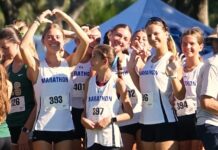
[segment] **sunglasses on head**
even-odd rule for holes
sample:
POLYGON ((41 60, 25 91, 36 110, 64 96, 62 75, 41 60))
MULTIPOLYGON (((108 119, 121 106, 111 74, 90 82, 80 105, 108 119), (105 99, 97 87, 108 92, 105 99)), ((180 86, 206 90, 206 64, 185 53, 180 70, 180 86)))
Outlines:
POLYGON ((162 23, 162 24, 167 31, 168 31, 168 27, 165 21, 162 19, 158 17, 152 17, 150 18, 149 18, 145 26, 145 28, 149 26, 148 25, 152 24, 156 22, 158 22, 162 23))

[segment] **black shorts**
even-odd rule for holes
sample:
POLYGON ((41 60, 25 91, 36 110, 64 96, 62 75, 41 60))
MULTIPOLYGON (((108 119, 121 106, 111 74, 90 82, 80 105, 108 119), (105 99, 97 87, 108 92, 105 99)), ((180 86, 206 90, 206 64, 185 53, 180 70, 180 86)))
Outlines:
POLYGON ((194 114, 190 115, 189 115, 178 117, 178 124, 177 135, 177 139, 178 141, 191 140, 198 140, 196 130, 196 115, 194 114))
POLYGON ((74 135, 73 131, 74 132, 73 130, 67 131, 35 131, 37 130, 33 131, 33 135, 32 140, 33 142, 43 140, 41 141, 45 141, 51 144, 52 142, 56 143, 66 140, 74 140, 73 133, 74 135))
POLYGON ((177 123, 173 122, 175 123, 164 123, 158 124, 146 125, 142 124, 141 127, 141 140, 147 142, 160 142, 172 140, 176 140, 176 135, 177 123))
POLYGON ((108 147, 100 145, 100 144, 95 143, 90 147, 86 149, 89 150, 120 150, 120 148, 116 147, 108 147))
POLYGON ((118 128, 120 128, 120 132, 122 133, 126 133, 134 136, 135 137, 136 137, 137 131, 141 128, 139 123, 135 123, 135 124, 128 125, 120 127, 118 128))
POLYGON ((11 141, 13 144, 17 144, 17 142, 19 138, 21 131, 22 127, 20 126, 16 126, 18 127, 9 127, 9 129, 11 136, 11 141))
POLYGON ((77 139, 85 138, 85 129, 81 123, 81 115, 84 110, 85 109, 82 109, 72 108, 71 114, 72 112, 72 117, 74 125, 75 130, 74 131, 74 138, 77 139))

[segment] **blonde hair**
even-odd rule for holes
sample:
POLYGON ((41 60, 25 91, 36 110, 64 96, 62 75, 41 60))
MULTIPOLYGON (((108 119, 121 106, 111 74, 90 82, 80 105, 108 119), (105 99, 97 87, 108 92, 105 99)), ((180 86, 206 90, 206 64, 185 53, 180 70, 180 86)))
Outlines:
POLYGON ((10 102, 8 92, 8 84, 7 86, 8 77, 5 69, 0 63, 0 123, 4 122, 6 118, 6 115, 9 113, 10 109, 10 102))

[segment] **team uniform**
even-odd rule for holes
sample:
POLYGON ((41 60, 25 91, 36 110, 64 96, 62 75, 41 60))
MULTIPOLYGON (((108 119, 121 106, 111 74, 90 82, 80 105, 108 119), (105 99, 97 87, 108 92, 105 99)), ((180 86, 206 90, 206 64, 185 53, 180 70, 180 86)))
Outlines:
MULTIPOLYGON (((197 115, 196 113, 197 119, 197 132, 199 137, 202 141, 206 150, 217 150, 218 148, 218 118, 217 114, 214 114, 202 108, 198 104, 197 111, 197 115)), ((208 60, 203 66, 201 70, 197 81, 197 85, 198 85, 196 90, 197 94, 197 99, 199 100, 202 95, 213 97, 217 102, 218 98, 218 89, 217 91, 218 79, 218 54, 217 54, 208 59, 208 60)))
POLYGON ((175 104, 175 109, 177 114, 178 120, 178 128, 177 132, 178 132, 177 136, 179 141, 187 140, 191 140, 198 139, 197 137, 196 128, 196 120, 197 100, 196 91, 197 83, 197 79, 199 75, 200 70, 203 64, 204 63, 200 63, 198 66, 191 71, 189 72, 184 72, 183 75, 183 79, 186 90, 185 100, 180 100, 176 99, 175 104))
MULTIPOLYGON (((111 77, 109 80, 106 84, 102 86, 98 86, 96 83, 96 76, 91 77, 89 81, 88 88, 86 104, 86 117, 91 120, 91 121, 96 122, 102 119, 103 118, 107 117, 111 118, 117 116, 119 112, 121 106, 121 102, 118 98, 116 88, 117 76, 113 73, 111 77)), ((92 130, 86 129, 87 137, 87 145, 88 149, 94 149, 91 147, 98 145, 100 145, 104 147, 113 148, 118 148, 122 146, 121 134, 120 133, 119 126, 115 123, 111 123, 111 124, 106 127, 107 128, 100 129, 96 129, 92 130)))
POLYGON ((152 57, 148 60, 143 68, 139 73, 140 88, 142 95, 142 110, 140 118, 140 122, 142 125, 142 130, 141 137, 142 141, 151 142, 160 142, 170 140, 176 140, 176 123, 177 119, 172 107, 169 102, 169 98, 172 93, 172 87, 170 79, 166 74, 166 67, 172 54, 171 52, 167 52, 162 58, 155 63, 151 62, 152 57))
MULTIPOLYGON (((124 55, 124 62, 123 60, 121 64, 122 72, 122 77, 125 82, 129 96, 132 105, 134 116, 133 114, 133 118, 131 120, 125 121, 121 123, 119 123, 121 133, 127 133, 132 135, 136 135, 137 132, 140 128, 139 120, 141 111, 142 109, 141 104, 142 106, 142 99, 141 94, 136 87, 132 80, 127 68, 127 62, 128 62, 130 58, 128 55, 124 55)), ((116 68, 112 70, 115 71, 113 72, 118 73, 117 68, 116 68)))
POLYGON ((12 70, 12 65, 10 65, 8 70, 9 78, 13 86, 12 94, 11 99, 11 110, 8 116, 6 121, 7 121, 11 135, 12 144, 13 143, 15 143, 16 144, 19 138, 21 131, 21 130, 28 118, 35 104, 34 97, 32 82, 28 79, 27 74, 27 66, 25 65, 16 73, 15 74, 12 70))
POLYGON ((84 138, 85 136, 85 129, 81 123, 81 115, 84 109, 84 102, 83 104, 84 98, 84 88, 86 80, 89 78, 90 74, 90 71, 91 65, 89 60, 87 63, 80 63, 75 67, 71 73, 71 78, 73 85, 71 92, 72 114, 72 118, 75 126, 75 130, 74 135, 76 139, 84 138))
POLYGON ((49 67, 45 60, 40 62, 38 78, 36 83, 34 85, 35 96, 37 103, 37 114, 34 126, 33 141, 42 140, 46 141, 50 143, 54 142, 55 143, 65 140, 73 140, 73 133, 74 127, 71 115, 70 106, 70 91, 71 87, 70 76, 70 69, 66 60, 62 58, 60 66, 56 67, 49 67))

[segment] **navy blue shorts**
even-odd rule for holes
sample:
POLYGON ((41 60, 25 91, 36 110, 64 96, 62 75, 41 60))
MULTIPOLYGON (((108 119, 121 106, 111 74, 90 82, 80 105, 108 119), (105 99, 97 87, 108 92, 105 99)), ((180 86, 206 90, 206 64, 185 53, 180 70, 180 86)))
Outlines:
POLYGON ((197 134, 199 138, 200 138, 203 143, 204 146, 206 150, 218 150, 218 126, 208 125, 210 124, 205 124, 203 125, 198 125, 197 128, 197 134))
POLYGON ((81 115, 84 109, 82 109, 72 108, 71 114, 72 112, 72 117, 75 129, 74 132, 74 137, 75 139, 79 139, 80 140, 81 138, 85 138, 85 129, 81 123, 81 115))
POLYGON ((33 131, 33 135, 32 140, 33 142, 43 140, 41 141, 45 141, 51 144, 52 144, 52 142, 56 143, 66 140, 74 140, 73 133, 74 131, 73 130, 67 131, 35 131, 37 130, 33 131))
POLYGON ((178 124, 177 135, 177 139, 178 141, 193 140, 198 140, 196 128, 196 115, 194 114, 190 115, 189 115, 178 117, 178 124))
POLYGON ((177 123, 173 122, 175 123, 164 123, 158 124, 146 125, 142 124, 141 127, 141 140, 147 142, 160 142, 172 140, 176 140, 176 135, 177 123))
POLYGON ((136 135, 137 131, 141 128, 139 123, 135 123, 135 124, 128 125, 120 127, 118 128, 120 128, 120 132, 122 133, 126 133, 131 135, 135 137, 136 137, 136 135))

